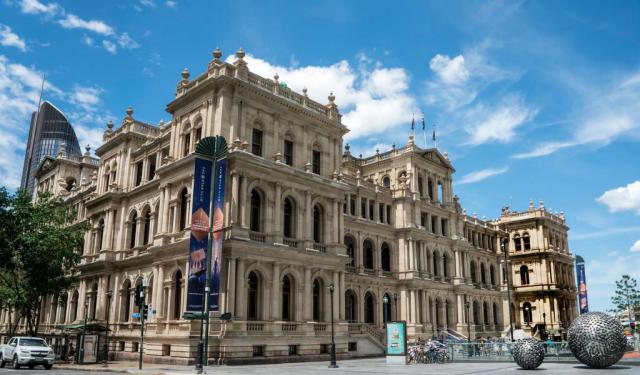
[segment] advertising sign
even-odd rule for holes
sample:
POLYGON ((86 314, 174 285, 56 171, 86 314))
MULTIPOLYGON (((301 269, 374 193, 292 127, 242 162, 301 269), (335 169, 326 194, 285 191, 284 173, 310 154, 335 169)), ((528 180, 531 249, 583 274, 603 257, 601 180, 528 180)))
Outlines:
POLYGON ((406 329, 406 321, 398 321, 396 322, 387 322, 387 329, 386 333, 387 337, 386 344, 386 356, 406 356, 407 352, 406 329))
POLYGON ((209 301, 210 307, 210 311, 219 311, 219 299, 220 277, 222 250, 223 235, 224 211, 224 204, 226 180, 226 174, 227 158, 216 161, 216 166, 214 183, 215 183, 214 189, 213 216, 213 236, 212 253, 210 291, 209 301))
POLYGON ((588 307, 587 288, 586 281, 585 266, 583 258, 577 255, 576 260, 576 272, 579 292, 578 297, 579 302, 580 314, 588 313, 589 309, 588 307))
POLYGON ((210 192, 212 180, 212 161, 200 158, 196 158, 192 198, 192 210, 191 231, 189 251, 188 289, 187 294, 187 311, 202 311, 203 303, 203 297, 206 275, 206 269, 209 229, 210 197, 210 192))

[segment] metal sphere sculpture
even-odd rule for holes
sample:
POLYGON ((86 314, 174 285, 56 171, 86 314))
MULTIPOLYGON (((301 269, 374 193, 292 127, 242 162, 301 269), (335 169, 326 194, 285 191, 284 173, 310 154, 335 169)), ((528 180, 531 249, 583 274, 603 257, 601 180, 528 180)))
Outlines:
POLYGON ((512 355, 516 363, 522 368, 526 370, 533 370, 540 366, 544 359, 544 348, 540 341, 534 338, 526 338, 517 341, 514 345, 512 351, 512 355))
POLYGON ((596 368, 606 368, 618 362, 624 354, 626 347, 626 340, 623 327, 615 318, 604 313, 598 312, 590 312, 581 315, 575 319, 569 328, 567 336, 567 340, 571 351, 578 360, 589 367, 596 368))

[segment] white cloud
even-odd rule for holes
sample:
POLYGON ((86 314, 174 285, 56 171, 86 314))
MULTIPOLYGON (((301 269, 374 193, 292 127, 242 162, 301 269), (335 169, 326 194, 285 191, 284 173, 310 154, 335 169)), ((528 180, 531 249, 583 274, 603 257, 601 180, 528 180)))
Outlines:
POLYGON ((175 8, 177 6, 177 2, 172 0, 168 0, 164 2, 165 6, 171 8, 175 8))
POLYGON ((444 83, 459 85, 465 83, 469 78, 470 72, 465 66, 464 56, 460 55, 457 56, 452 59, 446 55, 438 54, 431 59, 429 66, 438 76, 444 83))
POLYGON ((10 46, 15 47, 19 49, 24 52, 27 49, 25 41, 22 39, 17 34, 13 33, 10 27, 2 24, 0 24, 0 45, 5 46, 10 46))
POLYGON ((640 181, 635 181, 623 187, 612 189, 607 191, 597 198, 597 202, 598 202, 607 206, 610 212, 633 211, 640 215, 640 181))
POLYGON ((23 13, 30 14, 44 14, 48 16, 53 16, 63 9, 56 3, 43 4, 37 0, 20 0, 20 8, 23 13))
POLYGON ((586 90, 581 100, 580 111, 575 120, 576 125, 570 139, 559 141, 549 141, 539 144, 530 151, 514 155, 513 158, 527 158, 545 156, 566 148, 585 145, 604 146, 625 135, 638 135, 640 127, 640 103, 637 99, 640 95, 640 72, 636 72, 625 77, 609 87, 586 90))
POLYGON ((640 240, 639 240, 634 243, 635 244, 631 247, 630 251, 633 252, 640 252, 640 240))
POLYGON ((112 54, 116 54, 117 52, 117 48, 116 44, 109 40, 103 40, 102 43, 103 47, 110 53, 112 54))
MULTIPOLYGON (((265 77, 273 77, 277 72, 281 82, 285 82, 294 91, 300 92, 307 86, 309 97, 325 105, 328 101, 327 96, 333 91, 340 111, 343 115, 343 122, 350 130, 346 138, 351 139, 369 135, 379 134, 393 129, 401 125, 406 125, 415 109, 415 101, 408 91, 410 78, 403 68, 384 68, 378 63, 368 61, 365 56, 360 56, 360 65, 355 69, 348 61, 343 60, 328 66, 300 66, 290 67, 273 65, 264 60, 248 55, 245 58, 251 71, 265 77)), ((227 60, 231 62, 236 58, 231 55, 227 60)))
POLYGON ((464 127, 469 137, 465 144, 472 145, 477 145, 494 141, 506 143, 512 140, 516 134, 516 129, 532 120, 537 115, 537 110, 533 109, 526 105, 523 99, 516 95, 506 96, 498 105, 490 106, 480 103, 468 109, 465 113, 466 125, 464 127))
POLYGON ((486 179, 490 177, 506 173, 509 169, 507 166, 502 168, 489 168, 477 171, 472 172, 463 176, 457 183, 459 185, 475 183, 486 179))
POLYGON ((140 45, 125 32, 119 35, 117 42, 120 47, 126 49, 134 49, 139 48, 140 45))
POLYGON ((579 233, 571 233, 571 241, 580 240, 589 240, 595 238, 605 237, 619 234, 624 233, 635 233, 640 232, 640 226, 624 227, 612 226, 604 230, 598 230, 596 231, 592 230, 588 232, 579 233))
POLYGON ((85 44, 92 47, 94 46, 94 40, 90 37, 85 35, 84 37, 83 35, 83 39, 82 39, 85 44))
POLYGON ((100 96, 103 91, 101 88, 95 87, 90 87, 76 86, 70 96, 70 102, 79 106, 86 110, 93 111, 96 106, 100 103, 100 96))
POLYGON ((114 29, 102 21, 96 20, 85 20, 75 15, 71 14, 67 14, 65 18, 58 20, 58 22, 63 28, 70 29, 82 29, 94 32, 102 35, 109 36, 114 34, 114 29))

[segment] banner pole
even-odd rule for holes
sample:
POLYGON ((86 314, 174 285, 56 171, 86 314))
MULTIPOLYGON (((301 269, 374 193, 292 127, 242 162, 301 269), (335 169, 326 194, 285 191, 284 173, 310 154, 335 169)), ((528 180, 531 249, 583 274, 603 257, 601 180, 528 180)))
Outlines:
POLYGON ((203 315, 204 323, 203 364, 202 362, 203 368, 208 365, 208 350, 209 328, 210 319, 209 318, 210 305, 209 301, 210 293, 211 264, 214 238, 213 231, 214 233, 215 199, 215 194, 217 183, 217 170, 218 162, 217 158, 213 158, 212 163, 212 176, 210 192, 209 238, 207 246, 206 268, 205 291, 204 289, 205 299, 204 313, 203 315))

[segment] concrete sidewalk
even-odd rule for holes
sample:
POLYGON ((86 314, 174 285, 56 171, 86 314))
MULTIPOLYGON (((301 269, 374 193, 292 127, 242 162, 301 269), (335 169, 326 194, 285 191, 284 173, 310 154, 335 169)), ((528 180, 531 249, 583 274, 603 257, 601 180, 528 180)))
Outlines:
POLYGON ((195 373, 195 366, 187 366, 167 365, 147 363, 143 363, 142 370, 138 370, 138 362, 134 361, 115 361, 113 362, 109 362, 107 368, 101 364, 93 364, 81 365, 69 363, 58 363, 54 364, 54 369, 63 370, 72 370, 76 371, 102 373, 106 372, 115 373, 125 373, 151 375, 180 374, 185 375, 195 373))

